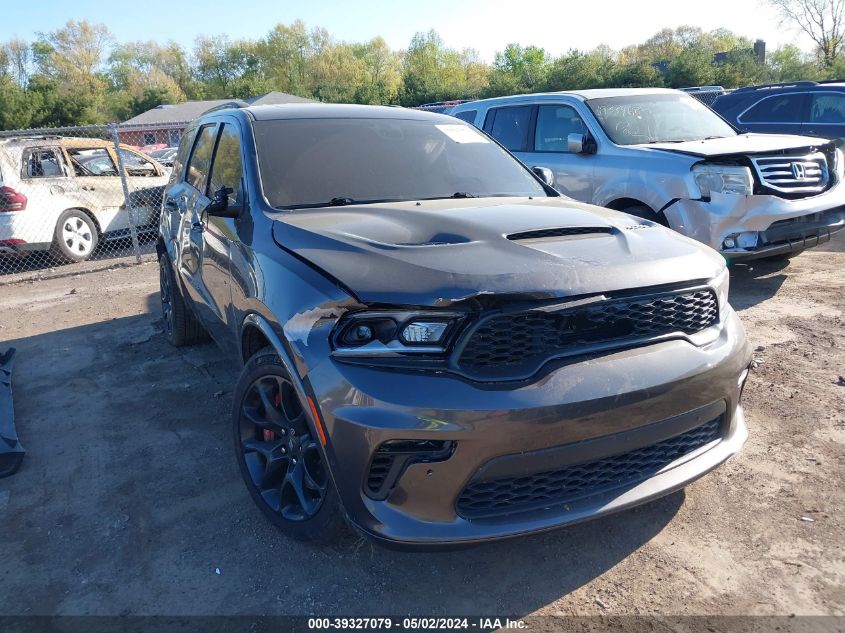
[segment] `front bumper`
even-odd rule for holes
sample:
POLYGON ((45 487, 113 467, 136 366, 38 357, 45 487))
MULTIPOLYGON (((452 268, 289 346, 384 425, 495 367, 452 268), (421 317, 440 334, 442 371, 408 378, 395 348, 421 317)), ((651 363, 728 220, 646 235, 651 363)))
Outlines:
POLYGON ((828 241, 833 234, 845 227, 845 183, 839 183, 828 191, 816 196, 792 200, 770 195, 743 196, 723 194, 713 194, 710 201, 681 199, 666 208, 664 214, 672 228, 721 252, 730 260, 757 258, 799 251, 828 241), (754 231, 759 235, 756 243, 729 248, 724 247, 725 238, 754 231))
MULTIPOLYGON (((327 455, 341 500, 352 523, 369 536, 382 543, 414 548, 477 543, 547 530, 616 512, 677 490, 719 465, 739 450, 748 435, 738 399, 751 353, 736 314, 728 309, 716 340, 700 347, 683 340, 672 340, 582 360, 558 368, 532 384, 509 388, 484 386, 450 376, 392 371, 325 360, 307 375, 308 388, 316 395, 329 436, 327 455), (654 437, 655 428, 689 420, 716 407, 722 412, 722 430, 719 439, 663 466, 645 479, 564 505, 557 504, 484 518, 466 519, 457 508, 457 499, 482 467, 508 457, 546 449, 555 451, 557 459, 569 459, 583 450, 592 457, 624 453, 654 437), (365 494, 371 460, 378 446, 393 440, 431 440, 452 442, 453 450, 448 458, 408 465, 388 495, 381 501, 365 494)), ((531 460, 522 459, 518 469, 531 468, 531 460)))

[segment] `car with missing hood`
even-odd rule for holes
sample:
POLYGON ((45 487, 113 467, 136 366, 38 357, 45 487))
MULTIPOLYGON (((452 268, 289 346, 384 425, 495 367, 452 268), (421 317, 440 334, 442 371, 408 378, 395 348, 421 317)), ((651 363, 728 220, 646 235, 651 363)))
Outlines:
POLYGON ((648 88, 585 90, 495 98, 458 105, 449 113, 484 130, 528 165, 549 168, 553 186, 574 199, 626 212, 655 221, 713 247, 730 260, 791 255, 826 241, 845 226, 845 193, 843 156, 832 141, 813 137, 767 134, 742 134, 697 99, 679 90, 648 88))
POLYGON ((305 540, 329 540, 348 522, 381 544, 416 547, 470 544, 541 531, 616 512, 682 488, 738 452, 747 435, 740 399, 751 353, 741 324, 728 302, 728 271, 718 253, 659 224, 565 198, 476 128, 445 115, 391 107, 309 104, 225 109, 203 115, 186 130, 165 195, 158 244, 162 308, 167 338, 176 346, 196 342, 208 334, 243 367, 233 393, 232 429, 235 452, 248 491, 262 512, 288 535, 305 540))

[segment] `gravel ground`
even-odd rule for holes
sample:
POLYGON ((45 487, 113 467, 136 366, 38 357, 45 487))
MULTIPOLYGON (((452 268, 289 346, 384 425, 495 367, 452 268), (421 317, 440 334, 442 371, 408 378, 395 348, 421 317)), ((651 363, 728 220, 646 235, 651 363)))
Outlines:
POLYGON ((845 373, 845 239, 785 262, 733 267, 731 298, 746 325, 759 361, 744 392, 750 438, 743 452, 715 472, 682 491, 632 511, 551 533, 450 553, 401 553, 381 549, 358 537, 324 549, 289 542, 264 521, 243 488, 232 453, 228 416, 236 369, 211 345, 176 351, 164 341, 158 320, 156 263, 0 285, 0 351, 13 344, 19 351, 14 381, 17 428, 28 452, 21 472, 0 482, 0 615, 117 614, 492 614, 845 614, 845 491, 845 386, 838 384, 845 373))

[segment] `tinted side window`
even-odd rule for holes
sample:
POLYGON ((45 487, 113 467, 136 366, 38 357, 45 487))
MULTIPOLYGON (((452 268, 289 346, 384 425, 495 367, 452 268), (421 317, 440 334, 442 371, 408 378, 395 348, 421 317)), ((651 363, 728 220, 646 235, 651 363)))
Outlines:
POLYGON ((545 105, 539 107, 538 112, 535 137, 535 151, 560 152, 568 152, 568 134, 587 134, 587 129, 582 120, 573 107, 562 105, 545 105))
POLYGON ((814 123, 831 124, 840 124, 845 123, 845 94, 823 93, 819 94, 811 94, 812 102, 810 114, 810 121, 814 123))
POLYGON ((181 178, 182 172, 187 160, 192 147, 195 136, 195 130, 191 129, 181 139, 174 161, 170 182, 175 182, 181 178))
POLYGON ((457 118, 464 121, 469 123, 473 123, 477 113, 477 110, 469 110, 467 111, 460 112, 454 115, 457 118))
POLYGON ((54 177, 65 176, 62 166, 62 163, 56 150, 50 149, 42 150, 30 150, 24 153, 25 158, 24 167, 25 178, 54 177))
POLYGON ((769 97, 764 99, 752 107, 740 116, 739 121, 749 123, 801 123, 802 107, 804 94, 786 94, 769 97))
POLYGON ((214 148, 217 129, 217 124, 208 124, 201 128, 188 165, 186 177, 186 181, 203 194, 206 194, 206 184, 214 148))
POLYGON ((211 171, 209 191, 211 195, 224 186, 232 190, 229 196, 229 206, 240 206, 243 201, 243 190, 242 186, 243 166, 241 156, 241 144, 238 132, 233 124, 224 124, 220 136, 211 171))
POLYGON ((493 112, 495 117, 492 124, 491 135, 510 151, 529 151, 529 131, 532 106, 515 106, 495 109, 493 112))

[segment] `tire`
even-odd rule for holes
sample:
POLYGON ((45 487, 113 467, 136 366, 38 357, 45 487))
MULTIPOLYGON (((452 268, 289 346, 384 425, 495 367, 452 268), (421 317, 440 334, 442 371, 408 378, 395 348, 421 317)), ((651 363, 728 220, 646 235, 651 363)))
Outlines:
POLYGON ((664 226, 668 226, 668 224, 664 218, 646 205, 633 205, 620 210, 623 211, 622 212, 657 223, 664 226))
POLYGON ((205 340, 207 336, 201 325, 185 302, 177 286, 175 275, 166 254, 159 257, 160 281, 160 297, 166 338, 175 348, 194 344, 205 340))
POLYGON ((346 532, 346 524, 343 511, 322 452, 308 425, 304 408, 279 357, 270 346, 254 354, 245 365, 235 388, 232 414, 235 451, 241 474, 251 497, 269 521, 287 536, 300 541, 323 543, 337 542, 346 532))
POLYGON ((89 259, 97 248, 99 237, 96 225, 92 218, 86 213, 79 209, 69 209, 62 213, 56 225, 53 243, 51 250, 54 256, 63 261, 70 262, 80 262, 89 259))

